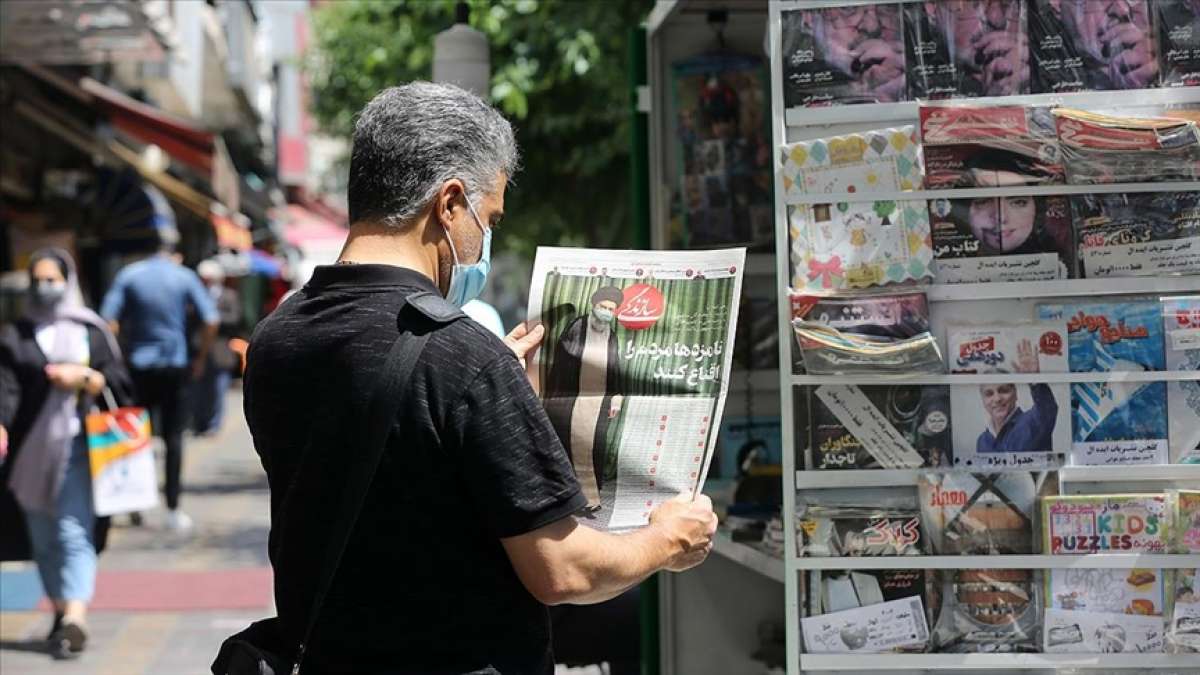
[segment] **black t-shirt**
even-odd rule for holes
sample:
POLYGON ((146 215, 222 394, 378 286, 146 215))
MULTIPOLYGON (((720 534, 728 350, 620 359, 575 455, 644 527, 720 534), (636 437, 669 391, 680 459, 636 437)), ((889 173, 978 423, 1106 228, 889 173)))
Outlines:
POLYGON ((349 463, 365 449, 351 446, 349 410, 370 395, 368 384, 403 327, 435 328, 397 406, 397 416, 381 463, 314 632, 305 663, 306 671, 348 673, 464 673, 493 667, 502 673, 552 673, 548 612, 520 583, 499 540, 537 529, 569 515, 585 505, 572 466, 515 356, 501 341, 467 318, 438 326, 405 303, 409 294, 437 290, 427 278, 414 271, 383 265, 319 266, 309 283, 261 323, 252 338, 245 381, 245 414, 271 486, 272 527, 268 549, 275 572, 275 595, 285 641, 293 645, 300 639, 341 499, 349 463), (303 452, 314 434, 311 457, 303 452))

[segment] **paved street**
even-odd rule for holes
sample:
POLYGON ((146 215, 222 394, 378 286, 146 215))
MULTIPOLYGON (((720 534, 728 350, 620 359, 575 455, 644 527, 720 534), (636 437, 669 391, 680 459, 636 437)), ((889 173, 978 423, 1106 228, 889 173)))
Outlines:
MULTIPOLYGON (((253 619, 273 614, 266 544, 269 522, 266 480, 252 448, 242 415, 240 392, 231 392, 225 427, 217 437, 187 440, 182 508, 194 518, 196 527, 189 536, 175 536, 162 529, 163 511, 147 513, 143 527, 131 528, 126 518, 116 518, 107 550, 101 557, 97 594, 90 622, 91 640, 87 653, 77 662, 55 662, 42 650, 41 641, 49 630, 50 616, 45 609, 0 612, 0 673, 27 675, 176 675, 206 672, 221 640, 253 619)), ((5 564, 2 573, 2 606, 22 605, 20 595, 32 597, 40 590, 31 564, 5 564)))

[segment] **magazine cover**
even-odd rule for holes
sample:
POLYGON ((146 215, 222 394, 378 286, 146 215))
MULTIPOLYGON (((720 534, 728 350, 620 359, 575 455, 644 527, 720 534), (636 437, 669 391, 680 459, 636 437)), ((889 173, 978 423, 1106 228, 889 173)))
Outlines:
MULTIPOLYGON (((927 213, 923 201, 878 201, 874 202, 797 204, 788 207, 794 287, 825 290, 864 287, 932 277, 932 254, 927 213)), ((782 147, 781 167, 786 195, 847 192, 860 193, 919 190, 922 186, 921 165, 914 127, 907 126, 794 143, 782 147)))
POLYGON ((871 570, 851 571, 812 572, 812 584, 821 591, 810 595, 808 616, 800 620, 806 653, 855 653, 920 652, 925 650, 929 636, 928 618, 924 601, 926 594, 925 572, 921 570, 871 570))
POLYGON ((1042 501, 1043 552, 1052 555, 1126 552, 1159 554, 1170 552, 1170 514, 1167 495, 1163 493, 1150 494, 1047 496, 1042 501))
MULTIPOLYGON (((1168 462, 1167 419, 1167 388, 1165 382, 1097 382, 1072 384, 1073 437, 1071 463, 1087 465, 1159 464, 1168 462)), ((1162 371, 1166 367, 1160 304, 1152 301, 1127 302, 1038 305, 1038 320, 1067 322, 1070 372, 1162 371)))
POLYGON ((1195 0, 1157 0, 1153 3, 1157 13, 1160 61, 1162 72, 1162 87, 1195 86, 1200 85, 1200 3, 1195 0))
POLYGON ((920 528, 920 512, 915 508, 881 508, 876 506, 811 504, 804 506, 797 517, 798 547, 800 556, 834 557, 920 555, 927 552, 920 528))
POLYGON ((1082 276, 1089 277, 1128 276, 1153 276, 1200 273, 1200 192, 1166 192, 1158 193, 1096 194, 1070 196, 1070 201, 1078 234, 1082 276))
POLYGON ((1023 185, 1062 184, 1065 176, 1061 162, 1053 117, 1047 107, 1018 106, 921 105, 919 112, 926 188, 937 189, 1023 185))
POLYGON ((781 16, 784 103, 786 107, 892 102, 904 100, 907 88, 903 28, 900 4, 869 4, 827 8, 784 11, 781 16))
POLYGON ((1159 80, 1159 64, 1153 21, 1151 0, 1128 0, 1118 3, 1106 3, 1087 0, 1080 2, 1065 0, 1032 0, 1029 21, 1034 87, 1035 93, 1057 93, 1078 91, 1135 89, 1157 87, 1159 80))
POLYGON ((1195 180, 1200 166, 1200 136, 1196 118, 1190 115, 1170 113, 1160 117, 1114 116, 1061 107, 1052 109, 1067 179, 1072 184, 1095 184, 1188 181, 1195 180))
POLYGON ((1181 553, 1200 553, 1200 490, 1177 490, 1172 493, 1172 498, 1174 502, 1174 516, 1176 539, 1175 551, 1181 553))
MULTIPOLYGON (((908 344, 907 340, 930 335, 929 310, 926 296, 921 292, 894 293, 854 297, 833 297, 812 295, 792 290, 790 297, 793 319, 817 328, 826 327, 837 331, 845 337, 861 336, 864 340, 908 344)), ((802 364, 808 372, 835 372, 849 370, 870 370, 886 362, 865 351, 859 352, 828 340, 817 341, 815 332, 797 328, 796 333, 803 359, 802 364)), ((915 343, 916 348, 901 355, 912 365, 932 363, 941 371, 941 357, 936 348, 936 339, 915 343)))
POLYGON ((1047 607, 1065 610, 1152 616, 1162 616, 1165 610, 1167 585, 1164 579, 1164 571, 1157 569, 1085 569, 1068 568, 1047 570, 1047 607))
POLYGON ((1072 278, 1075 264, 1074 238, 1069 200, 1064 197, 1015 196, 999 198, 929 200, 928 205, 935 261, 935 276, 938 283, 969 283, 1050 280, 1072 278))
POLYGON ((1051 653, 1105 654, 1126 653, 1162 653, 1165 646, 1162 617, 1077 611, 1047 608, 1044 620, 1044 652, 1051 653))
POLYGON ((774 236, 773 177, 771 173, 766 70, 760 58, 728 52, 695 57, 672 65, 672 85, 678 119, 677 134, 682 218, 677 221, 681 225, 671 232, 671 245, 690 248, 734 244, 753 244, 771 242, 774 236))
MULTIPOLYGON (((1166 354, 1166 369, 1173 371, 1200 371, 1200 296, 1165 298, 1163 304, 1164 338, 1166 354)), ((1171 463, 1200 464, 1200 381, 1167 382, 1167 414, 1169 422, 1169 455, 1171 463)))
POLYGON ((936 553, 946 555, 969 554, 1017 554, 1033 552, 1035 508, 1039 494, 1052 488, 1054 482, 1051 475, 1046 473, 1012 472, 1008 473, 963 473, 923 474, 918 481, 918 491, 926 533, 936 553))
POLYGON ((1169 651, 1173 653, 1191 653, 1200 652, 1200 581, 1200 571, 1195 568, 1176 570, 1173 608, 1167 636, 1169 651))
POLYGON ((530 364, 531 378, 543 398, 545 410, 571 458, 588 503, 581 521, 596 528, 617 530, 644 526, 653 507, 684 492, 698 493, 707 474, 724 407, 745 255, 745 249, 703 252, 598 250, 540 247, 535 260, 528 309, 530 319, 546 326, 545 340, 530 364))
MULTIPOLYGON (((1037 469, 1057 466, 1071 445, 1071 421, 1069 384, 1012 384, 953 386, 951 409, 955 466, 974 470, 1005 468, 1037 469)), ((1068 349, 1066 324, 1056 323, 947 327, 947 361, 951 373, 1068 373, 1068 349)))
POLYGON ((936 651, 946 653, 1036 652, 1040 641, 1042 602, 1038 571, 1021 569, 979 569, 940 572, 940 594, 931 604, 937 617, 933 634, 936 651))
POLYGON ((808 415, 810 420, 809 457, 805 465, 813 469, 893 469, 952 466, 950 423, 950 387, 942 385, 882 385, 876 386, 824 385, 807 391, 808 415))
POLYGON ((917 2, 904 5, 905 35, 909 98, 922 100, 1027 94, 1030 90, 1030 71, 1025 0, 958 0, 951 2, 917 2))

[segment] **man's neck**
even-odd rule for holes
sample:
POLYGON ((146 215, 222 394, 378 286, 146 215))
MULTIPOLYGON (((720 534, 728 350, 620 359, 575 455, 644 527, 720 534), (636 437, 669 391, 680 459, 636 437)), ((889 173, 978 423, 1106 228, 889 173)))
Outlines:
POLYGON ((338 259, 338 263, 383 264, 411 269, 428 277, 435 285, 439 285, 437 270, 437 246, 422 240, 423 227, 415 226, 400 230, 373 223, 356 223, 351 226, 349 234, 338 259))

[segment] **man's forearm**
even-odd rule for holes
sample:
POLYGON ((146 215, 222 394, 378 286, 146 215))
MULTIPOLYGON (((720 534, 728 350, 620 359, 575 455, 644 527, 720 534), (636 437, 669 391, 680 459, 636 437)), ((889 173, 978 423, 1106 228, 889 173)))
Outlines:
POLYGON ((201 333, 201 337, 195 357, 197 361, 202 362, 206 360, 209 353, 216 340, 219 324, 217 323, 205 323, 201 333))

